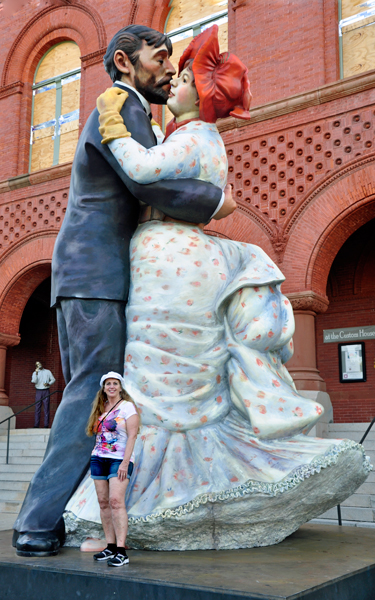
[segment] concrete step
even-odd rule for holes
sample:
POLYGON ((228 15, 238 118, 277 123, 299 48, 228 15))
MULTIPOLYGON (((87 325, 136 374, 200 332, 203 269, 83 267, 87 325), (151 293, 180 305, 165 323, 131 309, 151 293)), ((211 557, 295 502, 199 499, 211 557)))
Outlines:
POLYGON ((7 513, 11 513, 17 516, 21 508, 22 503, 21 502, 17 502, 7 501, 4 502, 0 500, 0 514, 7 513))
MULTIPOLYGON (((43 458, 45 453, 45 449, 39 447, 37 448, 26 449, 20 448, 9 448, 9 457, 34 457, 43 458)), ((6 458, 6 450, 0 450, 0 458, 6 458)))
MULTIPOLYGON (((10 456, 7 464, 20 465, 32 465, 36 468, 42 463, 43 459, 42 457, 26 456, 10 456)), ((0 471, 2 466, 6 464, 6 456, 0 458, 0 471)))
MULTIPOLYGON (((14 438, 10 437, 9 444, 10 447, 15 444, 19 447, 23 447, 24 445, 32 443, 33 444, 46 445, 48 441, 48 436, 42 435, 36 436, 26 436, 18 437, 14 438)), ((7 444, 7 439, 2 436, 0 438, 0 448, 2 449, 6 448, 7 444)))
POLYGON ((26 493, 27 489, 28 489, 29 483, 30 480, 28 479, 24 481, 10 480, 9 479, 2 481, 0 479, 0 494, 1 496, 4 492, 11 491, 18 492, 18 491, 26 493))
MULTIPOLYGON (((28 436, 44 434, 49 435, 50 429, 51 428, 18 428, 20 429, 15 429, 11 430, 10 435, 14 437, 25 435, 28 436)), ((6 432, 2 432, 0 436, 5 436, 6 432)))
POLYGON ((0 473, 3 474, 14 473, 12 474, 21 473, 34 473, 36 470, 35 465, 31 464, 0 464, 0 473))
MULTIPOLYGON (((0 472, 0 489, 3 489, 3 485, 2 482, 30 482, 33 476, 34 471, 30 472, 0 472)), ((11 467, 13 465, 8 465, 11 467)))
POLYGON ((375 472, 373 471, 371 471, 368 475, 367 480, 366 478, 366 483, 370 484, 371 483, 375 483, 375 472))
MULTIPOLYGON (((25 443, 11 441, 9 446, 9 450, 20 451, 24 451, 31 450, 29 451, 41 451, 45 452, 45 449, 47 445, 47 442, 23 442, 25 443)), ((5 454, 7 447, 5 443, 0 443, 0 452, 5 454)))
POLYGON ((356 507, 365 508, 371 508, 372 506, 371 500, 371 496, 368 495, 360 494, 355 493, 347 499, 340 505, 343 506, 356 507))
POLYGON ((0 492, 0 501, 22 502, 24 498, 26 493, 26 489, 21 491, 20 490, 8 489, 1 489, 0 492))
MULTIPOLYGON (((355 527, 375 529, 375 522, 366 522, 342 520, 342 526, 353 526, 355 527)), ((315 524, 332 525, 337 526, 338 524, 337 515, 335 519, 323 519, 319 518, 313 519, 308 523, 315 524)))
POLYGON ((367 481, 360 486, 356 492, 356 493, 361 494, 370 495, 375 496, 375 484, 371 482, 367 483, 367 481))
MULTIPOLYGON (((374 522, 374 514, 372 509, 370 508, 346 507, 342 505, 341 508, 341 515, 343 520, 362 521, 374 522)), ((329 510, 322 514, 319 518, 333 519, 337 518, 337 511, 336 507, 329 510)))

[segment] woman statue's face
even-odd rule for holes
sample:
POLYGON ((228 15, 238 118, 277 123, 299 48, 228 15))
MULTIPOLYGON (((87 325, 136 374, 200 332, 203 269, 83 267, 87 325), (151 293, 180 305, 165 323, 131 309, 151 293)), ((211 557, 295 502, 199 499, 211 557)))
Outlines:
POLYGON ((197 104, 199 100, 197 91, 193 81, 193 76, 192 71, 188 69, 184 69, 181 73, 179 77, 171 81, 171 88, 167 102, 167 106, 175 117, 180 117, 186 114, 195 113, 199 114, 199 109, 197 104))

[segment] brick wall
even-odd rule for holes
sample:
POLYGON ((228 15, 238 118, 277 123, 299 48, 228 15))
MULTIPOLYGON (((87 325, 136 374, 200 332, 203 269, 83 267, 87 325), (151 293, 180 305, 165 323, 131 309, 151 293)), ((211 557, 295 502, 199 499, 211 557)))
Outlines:
POLYGON ((313 0, 307 3, 300 0, 263 0, 259 2, 250 2, 229 2, 229 50, 235 52, 249 68, 255 106, 283 98, 335 81, 339 78, 338 53, 337 0, 313 0))

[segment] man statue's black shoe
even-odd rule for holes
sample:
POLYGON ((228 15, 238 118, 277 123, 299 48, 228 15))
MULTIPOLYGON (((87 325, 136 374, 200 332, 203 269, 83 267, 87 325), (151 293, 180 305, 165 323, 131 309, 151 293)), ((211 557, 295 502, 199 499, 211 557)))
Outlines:
POLYGON ((53 532, 27 532, 23 533, 20 533, 16 543, 16 551, 17 555, 27 557, 44 557, 57 555, 60 547, 60 542, 58 536, 53 532))

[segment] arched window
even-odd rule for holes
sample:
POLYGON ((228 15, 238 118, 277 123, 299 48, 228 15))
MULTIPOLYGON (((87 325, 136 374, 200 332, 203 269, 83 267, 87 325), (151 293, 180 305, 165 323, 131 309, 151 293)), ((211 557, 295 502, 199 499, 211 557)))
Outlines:
POLYGON ((339 0, 339 35, 340 57, 340 78, 349 77, 353 75, 359 74, 375 68, 375 52, 374 48, 375 36, 375 2, 372 0, 368 1, 360 0, 339 0))
MULTIPOLYGON (((165 32, 171 40, 173 45, 173 53, 170 60, 178 73, 178 62, 183 52, 193 38, 206 29, 214 24, 219 25, 219 37, 220 51, 224 52, 228 50, 228 0, 172 0, 171 5, 171 9, 166 21, 165 32)), ((163 111, 163 127, 172 117, 170 111, 166 107, 163 111)))
POLYGON ((44 56, 39 63, 34 76, 33 91, 32 120, 30 140, 30 153, 29 172, 36 171, 71 161, 73 157, 78 139, 79 123, 79 105, 81 68, 79 47, 73 42, 63 42, 51 48, 44 56))

